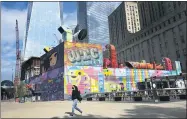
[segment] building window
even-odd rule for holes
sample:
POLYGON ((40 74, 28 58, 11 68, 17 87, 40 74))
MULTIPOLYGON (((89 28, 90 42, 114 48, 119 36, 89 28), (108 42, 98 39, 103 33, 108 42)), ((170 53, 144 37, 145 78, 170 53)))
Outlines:
POLYGON ((168 24, 170 24, 170 18, 168 21, 168 24))
POLYGON ((180 54, 178 49, 176 52, 177 58, 180 58, 180 54))
POLYGON ((152 34, 153 33, 153 29, 151 29, 152 34))
POLYGON ((186 56, 187 55, 186 50, 184 47, 183 52, 184 56, 186 56))
POLYGON ((179 7, 181 4, 181 2, 179 0, 178 3, 179 7))
POLYGON ((175 15, 173 18, 174 23, 176 20, 175 15))
POLYGON ((178 16, 179 14, 179 19, 181 19, 181 14, 179 12, 178 16))
POLYGON ((142 57, 144 60, 144 51, 142 49, 142 57))
POLYGON ((168 43, 166 41, 165 44, 166 49, 167 49, 168 43))
POLYGON ((166 24, 166 23, 164 22, 163 24, 165 28, 166 24))
POLYGON ((154 56, 153 58, 156 63, 156 57, 154 56))
POLYGON ((141 53, 139 51, 138 56, 139 54, 139 59, 141 59, 141 53))
POLYGON ((141 38, 143 38, 143 34, 141 34, 141 38))
POLYGON ((185 43, 184 36, 182 34, 180 37, 182 43, 185 43))

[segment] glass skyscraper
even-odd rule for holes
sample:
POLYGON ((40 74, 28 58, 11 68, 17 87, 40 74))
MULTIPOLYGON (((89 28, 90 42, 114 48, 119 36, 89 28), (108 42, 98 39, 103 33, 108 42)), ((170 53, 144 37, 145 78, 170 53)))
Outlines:
POLYGON ((25 36, 23 44, 24 45, 23 47, 24 57, 23 55, 24 60, 28 59, 28 58, 33 56, 35 57, 39 57, 45 53, 43 50, 46 46, 50 47, 54 47, 58 45, 58 40, 62 37, 58 30, 59 26, 61 26, 62 19, 61 8, 62 10, 60 2, 29 2, 27 15, 26 28, 25 36), (57 39, 56 37, 57 35, 57 39))
POLYGON ((104 45, 109 43, 110 42, 109 37, 109 31, 108 16, 119 6, 121 2, 78 2, 77 13, 77 22, 79 26, 79 29, 87 29, 88 33, 88 36, 81 42, 86 42, 91 43, 100 44, 104 45))

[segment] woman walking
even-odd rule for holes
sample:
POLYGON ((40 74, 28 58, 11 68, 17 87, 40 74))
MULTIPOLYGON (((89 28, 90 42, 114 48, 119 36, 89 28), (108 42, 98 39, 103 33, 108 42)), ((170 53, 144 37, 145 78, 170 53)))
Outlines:
POLYGON ((78 101, 81 102, 82 98, 81 99, 80 91, 78 91, 78 87, 74 85, 72 87, 72 97, 73 103, 72 108, 72 112, 71 116, 72 116, 76 113, 74 113, 74 109, 75 109, 81 113, 82 115, 82 112, 77 106, 78 101))

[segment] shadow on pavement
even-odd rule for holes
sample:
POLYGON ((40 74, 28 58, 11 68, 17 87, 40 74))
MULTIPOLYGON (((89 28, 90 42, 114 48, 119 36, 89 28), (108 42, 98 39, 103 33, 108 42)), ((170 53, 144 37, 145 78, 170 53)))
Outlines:
MULTIPOLYGON (((94 115, 90 114, 86 115, 80 115, 76 114, 72 117, 71 115, 70 117, 71 112, 65 112, 65 114, 68 114, 61 118, 107 118, 109 117, 105 117, 98 115, 94 115)), ((54 118, 50 118, 53 119, 60 119, 60 117, 52 117, 54 118)))
POLYGON ((140 106, 136 106, 135 109, 125 109, 126 115, 124 114, 120 115, 121 117, 136 118, 186 118, 186 109, 177 107, 173 107, 169 108, 154 106, 142 105, 140 106))
MULTIPOLYGON (((154 104, 158 105, 161 104, 165 104, 175 102, 183 102, 183 100, 179 100, 165 101, 160 101, 157 103, 153 101, 111 101, 105 100, 107 101, 103 101, 101 102, 103 103, 129 103, 136 104, 134 103, 140 104, 144 104, 142 103, 147 104, 154 104)), ((88 102, 100 102, 102 101, 90 101, 88 102)))

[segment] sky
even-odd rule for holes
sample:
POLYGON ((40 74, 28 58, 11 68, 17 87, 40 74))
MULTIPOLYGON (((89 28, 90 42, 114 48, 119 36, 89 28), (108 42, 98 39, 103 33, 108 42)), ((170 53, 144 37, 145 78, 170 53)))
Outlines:
MULTIPOLYGON (((15 74, 16 53, 16 36, 15 29, 16 19, 18 20, 19 24, 19 30, 20 46, 22 50, 22 48, 24 33, 25 29, 27 8, 28 2, 1 2, 1 80, 12 80, 12 72, 15 74)), ((76 2, 63 2, 63 19, 65 26, 69 26, 76 25, 77 21, 76 20, 77 13, 76 15, 76 2)))

